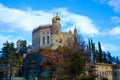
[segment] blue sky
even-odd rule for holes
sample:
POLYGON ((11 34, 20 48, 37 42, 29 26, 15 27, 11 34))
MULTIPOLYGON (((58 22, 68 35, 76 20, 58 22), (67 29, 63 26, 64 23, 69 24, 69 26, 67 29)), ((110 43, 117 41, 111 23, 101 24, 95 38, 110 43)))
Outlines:
POLYGON ((68 32, 70 28, 73 32, 75 25, 78 30, 78 33, 83 35, 84 39, 87 41, 88 38, 92 38, 95 43, 97 48, 97 42, 100 41, 102 45, 102 49, 105 51, 109 51, 111 52, 113 56, 120 56, 119 54, 120 52, 120 5, 120 0, 0 0, 0 48, 2 47, 3 41, 4 43, 7 39, 10 42, 15 42, 19 39, 27 40, 28 44, 31 44, 32 40, 31 38, 32 30, 38 26, 40 25, 51 24, 51 20, 57 11, 58 12, 61 19, 62 31, 68 32))

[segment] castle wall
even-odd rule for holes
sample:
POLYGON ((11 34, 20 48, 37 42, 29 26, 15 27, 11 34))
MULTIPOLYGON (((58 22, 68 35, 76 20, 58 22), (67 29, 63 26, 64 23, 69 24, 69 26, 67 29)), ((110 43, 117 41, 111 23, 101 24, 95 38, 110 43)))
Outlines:
MULTIPOLYGON (((65 32, 61 32, 61 29, 60 18, 57 13, 56 17, 53 17, 52 21, 52 25, 48 25, 40 26, 39 27, 34 29, 32 33, 32 40, 33 50, 37 50, 41 48, 48 48, 55 49, 59 47, 60 46, 65 46, 63 45, 67 44, 68 40, 69 39, 73 41, 74 41, 75 34, 65 32)), ((77 30, 75 27, 75 31, 77 34, 77 30)))
POLYGON ((47 26, 42 26, 37 29, 33 30, 32 37, 32 43, 33 49, 31 50, 36 51, 40 49, 38 48, 42 48, 49 47, 51 44, 51 29, 50 31, 51 25, 45 25, 47 26))
POLYGON ((40 31, 38 31, 32 34, 32 48, 33 46, 32 50, 38 50, 40 46, 40 31))
POLYGON ((61 32, 61 37, 63 46, 66 46, 70 44, 72 40, 73 43, 75 35, 71 33, 61 32))
POLYGON ((52 36, 51 38, 51 32, 50 28, 46 28, 48 29, 41 29, 40 32, 40 36, 39 34, 40 38, 40 48, 49 47, 50 47, 50 46, 52 42, 52 38, 51 40, 52 36))

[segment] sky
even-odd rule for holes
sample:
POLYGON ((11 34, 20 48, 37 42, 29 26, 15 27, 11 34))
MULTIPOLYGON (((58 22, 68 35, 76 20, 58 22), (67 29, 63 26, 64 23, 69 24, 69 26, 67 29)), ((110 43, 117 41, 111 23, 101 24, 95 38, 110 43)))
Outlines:
POLYGON ((103 51, 109 51, 114 56, 120 56, 120 0, 0 0, 0 49, 3 47, 3 43, 7 41, 17 43, 15 42, 19 39, 26 40, 28 44, 32 44, 32 30, 40 25, 52 24, 51 23, 52 18, 56 15, 57 11, 61 19, 61 24, 62 30, 63 32, 67 32, 71 29, 73 31, 76 25, 77 31, 78 29, 78 34, 81 34, 84 38, 87 45, 88 38, 94 39, 93 40, 97 48, 97 44, 99 40, 100 41, 102 46, 103 51))

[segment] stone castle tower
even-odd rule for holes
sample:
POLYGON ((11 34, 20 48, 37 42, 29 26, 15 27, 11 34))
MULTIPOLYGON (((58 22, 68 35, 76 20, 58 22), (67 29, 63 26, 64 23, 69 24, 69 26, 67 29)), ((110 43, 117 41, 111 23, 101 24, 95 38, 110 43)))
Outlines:
POLYGON ((74 40, 74 37, 77 36, 77 30, 75 26, 74 33, 73 35, 71 31, 71 30, 68 32, 61 32, 61 29, 60 18, 58 14, 58 12, 55 17, 53 17, 52 21, 52 25, 48 25, 40 26, 36 28, 32 31, 32 45, 33 49, 31 50, 35 51, 43 48, 49 48, 53 50, 57 49, 59 46, 63 46, 65 45, 67 40, 70 39, 74 40))
POLYGON ((60 34, 61 30, 60 18, 57 13, 56 17, 53 17, 52 22, 52 26, 51 30, 52 34, 60 34))

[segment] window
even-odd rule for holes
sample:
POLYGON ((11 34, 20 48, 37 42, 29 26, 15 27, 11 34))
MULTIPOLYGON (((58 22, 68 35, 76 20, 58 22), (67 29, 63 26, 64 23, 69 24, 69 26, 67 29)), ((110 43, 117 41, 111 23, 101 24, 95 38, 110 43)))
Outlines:
POLYGON ((49 44, 49 36, 47 36, 47 44, 49 44))
POLYGON ((45 45, 45 37, 43 37, 43 45, 45 45))
POLYGON ((44 31, 43 34, 45 34, 44 31))
POLYGON ((49 34, 49 31, 46 33, 49 34))

